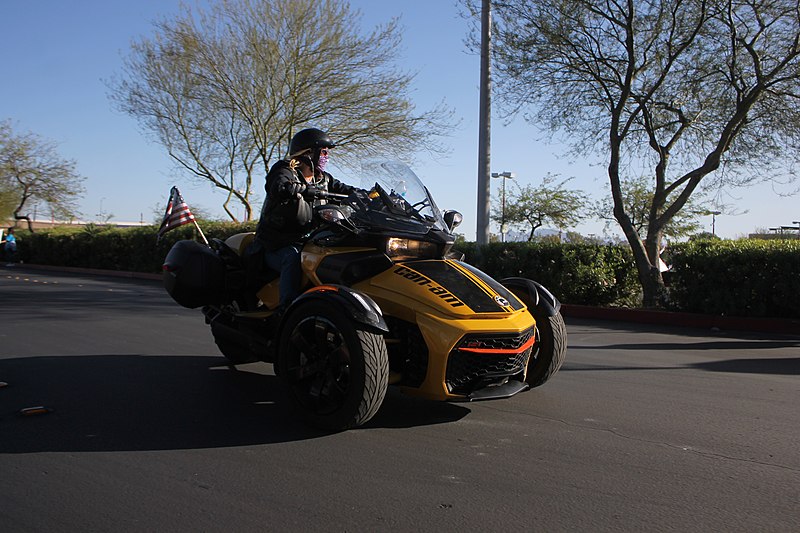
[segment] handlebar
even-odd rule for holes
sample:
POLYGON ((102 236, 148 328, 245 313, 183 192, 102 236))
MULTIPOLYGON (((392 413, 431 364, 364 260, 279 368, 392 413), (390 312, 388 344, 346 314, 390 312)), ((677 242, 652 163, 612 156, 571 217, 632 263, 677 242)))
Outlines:
POLYGON ((315 199, 331 198, 335 198, 339 199, 348 198, 348 195, 329 192, 325 190, 314 187, 307 187, 306 191, 302 193, 304 198, 307 201, 315 199))

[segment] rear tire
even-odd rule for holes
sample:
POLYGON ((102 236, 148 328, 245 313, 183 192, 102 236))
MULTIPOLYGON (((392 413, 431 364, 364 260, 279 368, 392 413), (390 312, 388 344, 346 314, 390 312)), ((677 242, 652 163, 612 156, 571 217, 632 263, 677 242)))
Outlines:
POLYGON ((224 357, 233 365, 244 364, 255 362, 260 359, 248 348, 240 344, 215 336, 214 339, 218 348, 224 357))
POLYGON ((302 417, 311 425, 327 430, 340 431, 359 426, 371 419, 382 404, 388 384, 389 367, 386 346, 383 338, 352 322, 346 314, 330 303, 319 301, 310 301, 291 310, 284 323, 280 338, 278 361, 278 372, 287 388, 290 401, 302 417))

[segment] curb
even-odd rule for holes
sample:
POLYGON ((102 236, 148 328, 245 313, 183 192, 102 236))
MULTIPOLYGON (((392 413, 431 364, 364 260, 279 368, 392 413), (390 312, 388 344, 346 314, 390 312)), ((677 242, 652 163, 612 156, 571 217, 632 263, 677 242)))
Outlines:
POLYGON ((562 304, 561 309, 563 317, 583 318, 676 326, 693 328, 774 333, 794 335, 800 335, 800 319, 757 318, 751 317, 737 317, 675 312, 649 309, 611 308, 592 307, 573 304, 562 304))
POLYGON ((162 274, 156 274, 128 271, 120 271, 100 269, 48 265, 28 264, 18 264, 19 268, 26 268, 34 270, 38 270, 67 273, 86 274, 133 279, 156 280, 161 281, 163 278, 162 274))

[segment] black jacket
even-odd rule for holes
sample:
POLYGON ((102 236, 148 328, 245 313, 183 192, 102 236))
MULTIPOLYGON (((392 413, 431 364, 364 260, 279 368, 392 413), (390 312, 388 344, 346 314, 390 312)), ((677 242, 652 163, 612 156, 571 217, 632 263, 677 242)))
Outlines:
MULTIPOLYGON (((280 160, 272 166, 266 177, 265 187, 266 198, 262 208, 256 231, 256 238, 262 246, 268 250, 275 250, 293 243, 301 242, 306 235, 315 227, 312 219, 313 203, 286 193, 286 186, 291 182, 306 183, 299 170, 293 170, 287 160, 280 160)), ((322 177, 315 182, 317 188, 340 194, 349 194, 355 189, 337 180, 324 171, 322 177)))

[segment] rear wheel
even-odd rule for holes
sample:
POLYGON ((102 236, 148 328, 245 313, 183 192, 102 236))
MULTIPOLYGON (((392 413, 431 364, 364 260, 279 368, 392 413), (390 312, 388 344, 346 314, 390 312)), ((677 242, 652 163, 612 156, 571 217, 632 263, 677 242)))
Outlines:
POLYGON ((235 365, 255 362, 259 360, 258 356, 249 349, 241 344, 214 335, 215 342, 218 348, 223 355, 230 363, 235 365))
POLYGON ((321 301, 310 301, 289 312, 282 329, 279 354, 279 374, 287 387, 290 400, 304 419, 312 425, 329 430, 343 430, 361 425, 373 417, 382 403, 387 389, 389 368, 386 347, 383 337, 375 334, 354 323, 335 306, 321 301))
POLYGON ((206 319, 206 323, 210 325, 213 338, 218 348, 228 361, 234 365, 251 363, 260 360, 257 353, 250 346, 245 336, 241 331, 242 326, 241 322, 237 322, 235 315, 242 309, 237 300, 223 306, 207 306, 202 309, 206 319))

